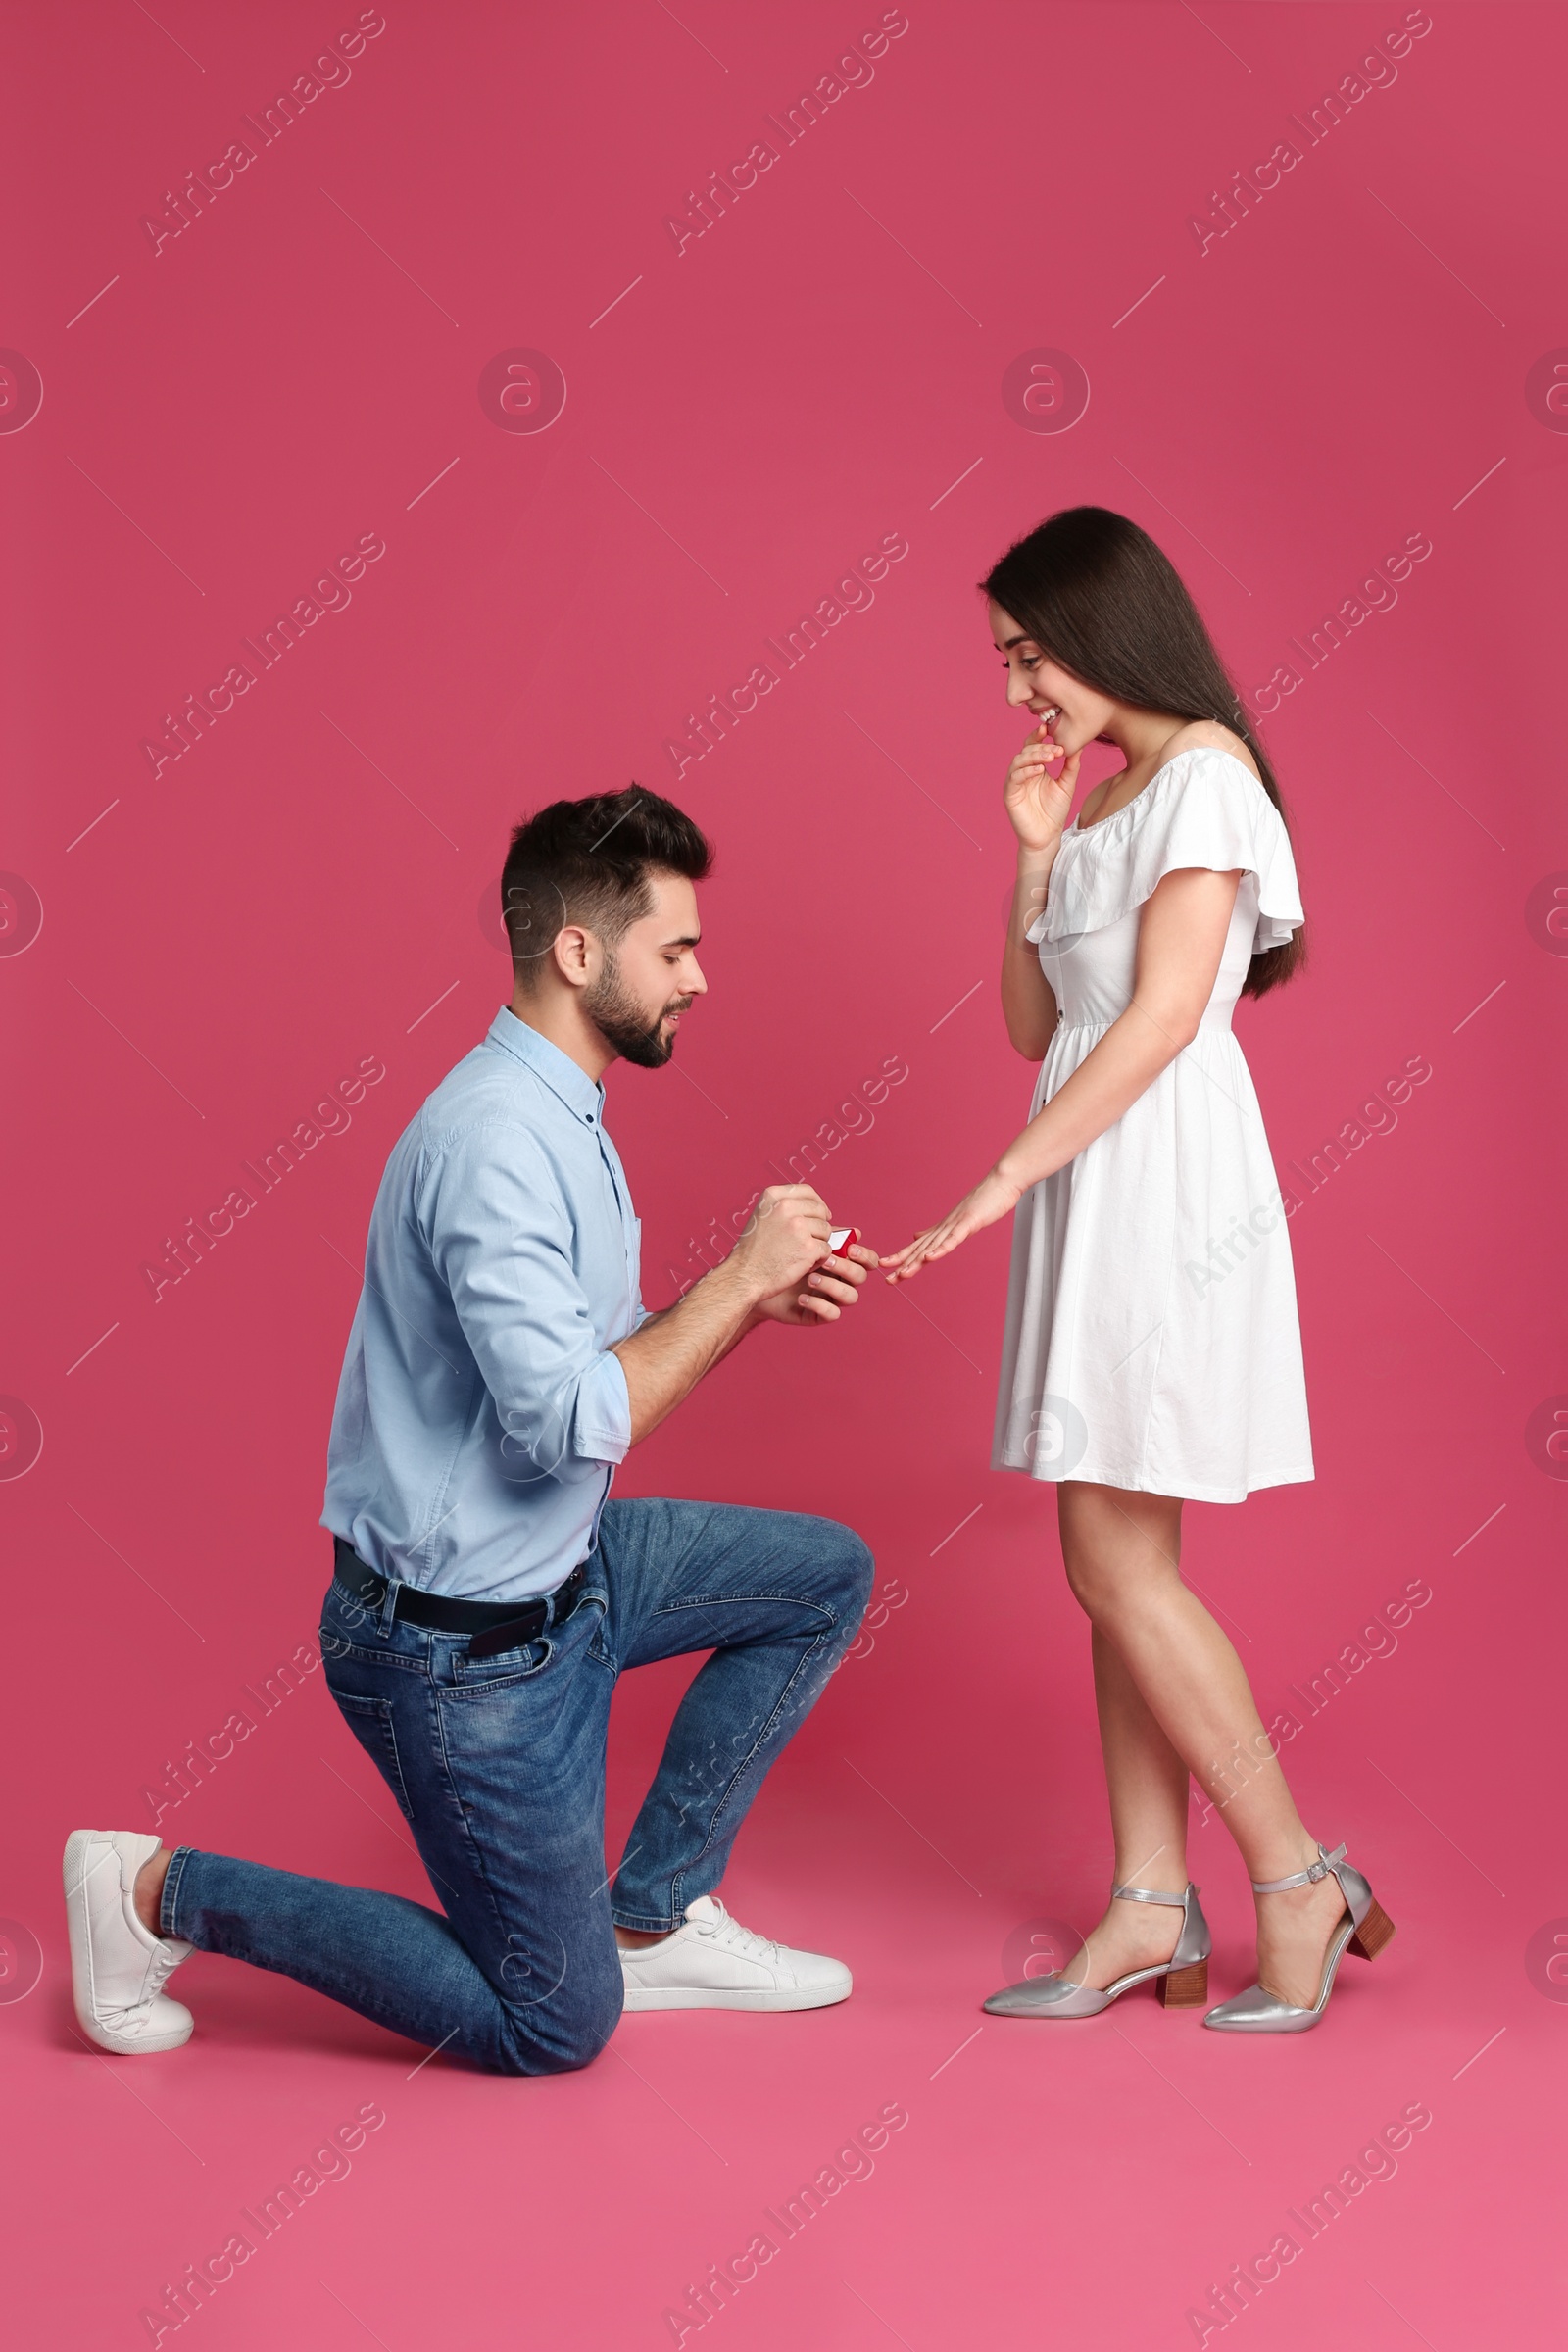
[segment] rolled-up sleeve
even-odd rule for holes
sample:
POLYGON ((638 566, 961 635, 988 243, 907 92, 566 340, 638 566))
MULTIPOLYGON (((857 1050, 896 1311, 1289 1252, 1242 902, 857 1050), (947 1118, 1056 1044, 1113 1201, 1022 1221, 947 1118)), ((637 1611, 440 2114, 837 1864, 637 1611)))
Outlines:
POLYGON ((571 1216, 551 1161, 527 1129, 500 1120, 479 1125, 447 1139, 429 1163, 417 1209, 424 1238, 496 1408, 514 1475, 570 1480, 622 1460, 632 1441, 629 1394, 619 1358, 598 1344, 588 1300, 573 1265, 571 1216))

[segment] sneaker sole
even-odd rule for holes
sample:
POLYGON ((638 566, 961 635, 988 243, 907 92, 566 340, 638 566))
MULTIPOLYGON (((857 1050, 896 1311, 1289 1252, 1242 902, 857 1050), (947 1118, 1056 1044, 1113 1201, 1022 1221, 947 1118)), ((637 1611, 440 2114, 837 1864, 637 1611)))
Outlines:
POLYGON ((74 2014, 82 2031, 97 2047, 113 2054, 155 2054, 182 2046, 191 2036, 194 2021, 190 2019, 182 2030, 137 2037, 121 2034, 95 2020, 89 2003, 92 1979, 90 1936, 83 1874, 84 1857, 89 1847, 100 1841, 92 1832, 76 1831, 68 1838, 63 1858, 63 1880, 66 1901, 74 2014))
POLYGON ((84 2015, 78 2005, 74 2011, 81 2030, 101 2050, 118 2055, 157 2054, 183 2046, 192 2035, 194 2019, 180 2030, 134 2037, 119 2035, 84 2015))
POLYGON ((836 2004, 848 1998, 853 1988, 852 1983, 838 1986, 785 1990, 734 1990, 689 1987, 626 1987, 623 2003, 624 2013, 662 2010, 719 2009, 736 2011, 782 2012, 808 2010, 836 2004))

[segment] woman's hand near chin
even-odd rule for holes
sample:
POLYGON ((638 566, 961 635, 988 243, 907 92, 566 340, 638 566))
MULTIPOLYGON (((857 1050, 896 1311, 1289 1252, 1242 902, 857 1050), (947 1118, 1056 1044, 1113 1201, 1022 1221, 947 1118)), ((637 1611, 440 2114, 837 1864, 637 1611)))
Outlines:
POLYGON ((1054 852, 1067 821, 1077 778, 1080 752, 1062 753, 1047 733, 1050 714, 1042 718, 1009 766, 1004 789, 1004 808, 1025 856, 1042 857, 1054 852), (1064 763, 1058 774, 1053 776, 1047 761, 1064 756, 1064 763))
POLYGON ((903 1250, 881 1257, 880 1262, 892 1284, 911 1277, 925 1261, 951 1254, 966 1238, 1000 1220, 1016 1206, 1022 1189, 994 1168, 945 1219, 920 1233, 903 1250))

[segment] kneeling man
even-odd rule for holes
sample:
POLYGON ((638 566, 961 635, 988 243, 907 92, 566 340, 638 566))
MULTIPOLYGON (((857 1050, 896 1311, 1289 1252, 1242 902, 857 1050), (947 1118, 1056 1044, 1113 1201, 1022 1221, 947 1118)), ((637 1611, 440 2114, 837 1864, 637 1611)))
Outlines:
POLYGON ((638 1220, 604 1117, 603 1070, 618 1056, 651 1068, 669 1061, 680 1018, 707 986, 698 963, 697 893, 711 854, 699 828, 666 800, 636 790, 551 805, 515 830, 502 882, 515 973, 512 1004, 424 1103, 392 1151, 371 1215, 364 1281, 336 1401, 324 1512, 336 1558, 319 1630, 325 1681, 407 1819, 442 1909, 120 1832, 75 1831, 64 1867, 77 2017, 101 2048, 128 2054, 178 2047, 193 2022, 163 1985, 193 1947, 283 1973, 414 2039, 492 2071, 535 2075, 586 2065, 628 2008, 805 2009, 847 1997, 849 1969, 744 1929, 715 1896, 747 1807, 854 1638, 869 1592, 870 1553, 853 1531, 815 1516, 679 1500, 608 1498, 614 1466, 759 1323, 816 1327, 852 1304, 876 1254, 859 1246, 830 1257, 828 1208, 808 1185, 770 1187, 728 1258, 662 1313, 640 1303, 638 1220), (620 1669, 698 1650, 711 1652, 687 1690, 612 1885, 604 1871, 603 1813, 609 1703, 620 1669))

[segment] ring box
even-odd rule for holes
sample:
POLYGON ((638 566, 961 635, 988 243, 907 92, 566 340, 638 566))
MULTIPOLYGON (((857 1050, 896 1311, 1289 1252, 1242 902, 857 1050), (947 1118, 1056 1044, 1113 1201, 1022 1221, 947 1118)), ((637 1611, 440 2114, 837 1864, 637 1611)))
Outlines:
POLYGON ((841 1256, 850 1246, 862 1240, 860 1228, 851 1226, 830 1228, 828 1255, 841 1256))

